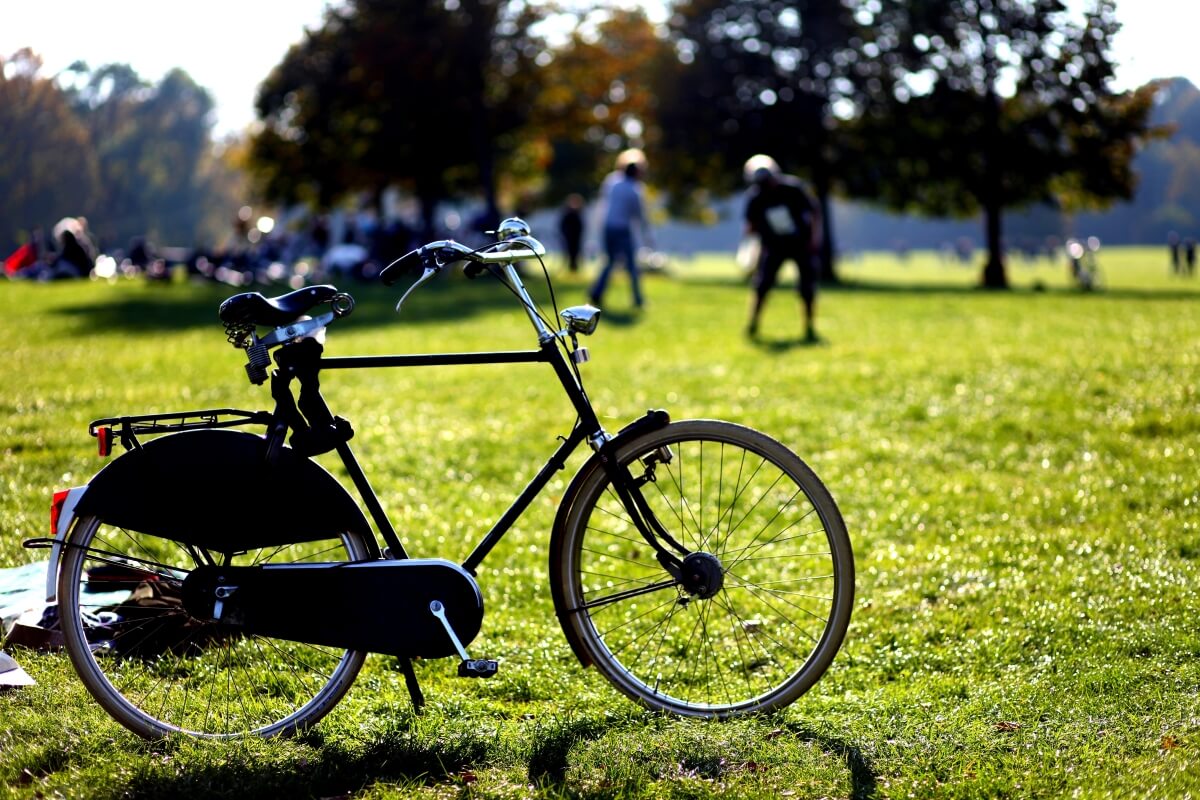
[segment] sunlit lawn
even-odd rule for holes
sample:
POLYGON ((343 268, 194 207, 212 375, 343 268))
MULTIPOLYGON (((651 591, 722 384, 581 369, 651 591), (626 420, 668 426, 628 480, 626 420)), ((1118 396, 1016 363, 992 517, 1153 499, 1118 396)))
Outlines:
MULTIPOLYGON (((796 300, 789 288, 773 294, 758 344, 743 338, 748 291, 725 256, 674 261, 670 277, 647 277, 648 310, 630 314, 627 283, 615 281, 585 371, 591 396, 610 430, 656 406, 683 417, 723 417, 762 429, 790 445, 823 477, 845 514, 858 561, 858 598, 848 640, 829 674, 806 696, 778 716, 726 724, 685 722, 646 715, 573 659, 554 618, 547 581, 546 544, 556 501, 582 455, 549 487, 479 571, 488 613, 472 653, 502 660, 500 675, 489 681, 459 681, 449 660, 418 665, 430 707, 415 718, 394 660, 373 656, 349 697, 316 729, 298 740, 230 745, 144 744, 109 719, 83 690, 63 655, 12 651, 39 686, 0 693, 0 791, 13 796, 381 796, 404 793, 456 796, 545 796, 1180 797, 1200 791, 1200 474, 1200 280, 1168 276, 1165 251, 1113 248, 1101 251, 1102 292, 1075 291, 1061 262, 1012 263, 1013 292, 976 291, 976 270, 918 254, 905 261, 873 254, 842 264, 849 285, 820 295, 820 346, 800 347, 796 300)), ((82 283, 0 286, 0 341, 6 342, 0 403, 0 566, 41 557, 20 547, 22 538, 45 534, 50 491, 80 483, 101 466, 85 424, 98 416, 191 408, 270 406, 266 390, 250 386, 215 316, 228 287, 82 283)), ((549 369, 526 365, 326 374, 322 386, 334 410, 356 422, 356 450, 411 553, 462 559, 569 430, 575 417, 549 369)), ((532 347, 530 325, 499 286, 458 279, 436 284, 414 296, 399 319, 391 309, 400 291, 346 284, 360 304, 331 330, 327 350, 334 355, 532 347)), ((586 279, 561 276, 559 306, 583 302, 586 279)), ((230 498, 250 497, 249 475, 229 475, 230 498)))

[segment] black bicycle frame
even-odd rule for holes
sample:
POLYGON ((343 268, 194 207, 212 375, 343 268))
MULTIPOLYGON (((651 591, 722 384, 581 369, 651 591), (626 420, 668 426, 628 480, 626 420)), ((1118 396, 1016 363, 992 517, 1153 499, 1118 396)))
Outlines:
MULTIPOLYGON (((461 353, 334 357, 318 359, 318 370, 389 368, 458 365, 510 364, 546 362, 552 365, 578 415, 578 422, 545 464, 478 544, 461 566, 474 575, 479 565, 556 473, 564 468, 567 460, 580 443, 601 433, 602 428, 583 390, 554 339, 541 343, 539 350, 461 353)), ((393 556, 399 558, 409 557, 348 443, 343 442, 335 448, 393 556)), ((319 391, 314 398, 328 412, 319 391)))

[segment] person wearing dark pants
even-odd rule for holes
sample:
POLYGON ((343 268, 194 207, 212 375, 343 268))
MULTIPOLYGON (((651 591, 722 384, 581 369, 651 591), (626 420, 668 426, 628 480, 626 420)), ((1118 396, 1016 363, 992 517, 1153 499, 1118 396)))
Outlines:
POLYGON ((634 304, 638 308, 643 308, 644 300, 641 292, 634 237, 634 226, 639 227, 641 235, 649 242, 649 231, 646 221, 640 181, 642 166, 640 162, 633 161, 624 166, 623 174, 608 187, 605 198, 606 206, 603 231, 603 242, 606 254, 606 263, 590 292, 590 299, 593 305, 600 307, 610 277, 618 262, 622 263, 629 274, 634 304))
POLYGON ((757 338, 760 318, 767 296, 775 284, 780 267, 789 259, 795 262, 799 272, 798 288, 802 304, 806 342, 813 343, 819 341, 815 327, 816 295, 820 269, 818 260, 822 227, 818 205, 803 184, 793 176, 782 174, 777 163, 768 155, 755 155, 745 163, 745 176, 750 185, 744 215, 747 234, 757 235, 761 243, 761 251, 753 282, 753 289, 747 333, 752 338, 757 338))
POLYGON ((584 231, 583 210, 584 203, 582 196, 578 194, 571 194, 567 198, 559 218, 559 228, 567 258, 568 272, 577 273, 584 231))

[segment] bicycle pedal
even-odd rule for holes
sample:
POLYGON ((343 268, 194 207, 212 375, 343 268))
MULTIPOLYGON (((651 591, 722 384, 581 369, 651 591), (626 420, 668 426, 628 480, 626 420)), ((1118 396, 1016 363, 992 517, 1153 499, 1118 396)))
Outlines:
POLYGON ((458 673, 459 677, 475 678, 488 678, 494 676, 498 670, 498 662, 493 660, 477 659, 479 660, 466 660, 460 661, 458 668, 458 673))

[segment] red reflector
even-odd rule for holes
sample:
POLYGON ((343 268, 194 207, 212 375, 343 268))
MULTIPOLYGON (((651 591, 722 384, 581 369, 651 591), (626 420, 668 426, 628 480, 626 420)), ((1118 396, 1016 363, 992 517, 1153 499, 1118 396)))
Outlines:
POLYGON ((105 427, 99 427, 96 432, 98 443, 99 456, 106 457, 110 455, 112 450, 112 433, 111 428, 105 427))
POLYGON ((64 503, 69 495, 69 490, 63 490, 54 493, 50 510, 50 530, 51 536, 57 535, 58 525, 64 503))

